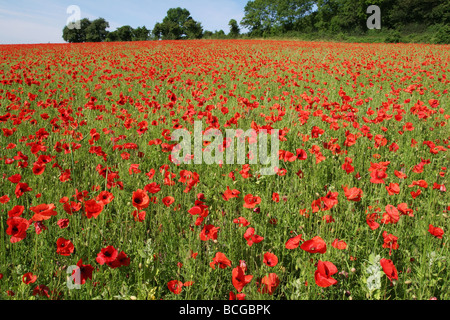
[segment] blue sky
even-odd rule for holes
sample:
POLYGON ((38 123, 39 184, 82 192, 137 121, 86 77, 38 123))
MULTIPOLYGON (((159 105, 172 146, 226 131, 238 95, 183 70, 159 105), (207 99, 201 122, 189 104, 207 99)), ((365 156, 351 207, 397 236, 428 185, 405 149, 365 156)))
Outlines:
POLYGON ((62 30, 71 14, 67 13, 67 8, 71 5, 79 6, 81 13, 81 18, 87 18, 91 20, 101 17, 108 21, 110 25, 109 31, 113 31, 120 26, 129 25, 134 28, 145 25, 148 29, 152 29, 156 22, 161 22, 165 16, 168 9, 179 7, 188 9, 194 19, 201 22, 204 30, 216 31, 221 29, 228 33, 229 29, 228 23, 230 19, 235 19, 239 23, 244 15, 244 8, 248 0, 151 0, 147 1, 139 0, 105 1, 89 0, 41 0, 37 1, 27 0, 0 0, 0 44, 60 43, 64 43, 62 36, 62 30))

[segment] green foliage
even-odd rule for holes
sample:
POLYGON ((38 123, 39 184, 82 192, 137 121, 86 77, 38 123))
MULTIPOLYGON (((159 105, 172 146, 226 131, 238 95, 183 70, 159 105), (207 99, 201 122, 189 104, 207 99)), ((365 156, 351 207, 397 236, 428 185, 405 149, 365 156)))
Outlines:
POLYGON ((106 40, 108 33, 107 28, 109 28, 109 23, 103 18, 99 18, 91 22, 89 19, 85 18, 81 20, 80 19, 79 24, 80 28, 70 28, 67 26, 64 27, 62 36, 64 40, 70 43, 93 42, 101 42, 106 40))
POLYGON ((385 39, 385 42, 388 43, 397 43, 401 42, 401 35, 399 31, 397 30, 391 30, 385 39))
POLYGON ((245 15, 240 24, 249 29, 248 37, 294 37, 304 39, 331 39, 341 41, 351 41, 354 36, 356 41, 371 42, 420 42, 449 43, 446 26, 450 24, 450 0, 318 0, 312 1, 302 0, 250 0, 245 7, 245 15), (372 15, 366 11, 371 4, 379 7, 381 12, 381 25, 382 31, 378 30, 376 34, 367 28, 367 19, 372 15), (426 29, 434 25, 439 26, 430 33, 426 29))
POLYGON ((150 36, 150 30, 148 29, 144 26, 143 26, 132 30, 132 40, 135 41, 144 41, 149 40, 150 36))
POLYGON ((90 25, 86 28, 85 33, 86 31, 86 42, 101 42, 105 40, 108 32, 106 29, 109 28, 109 23, 103 18, 99 18, 91 22, 90 25))
POLYGON ((245 15, 240 24, 249 29, 251 35, 261 36, 293 30, 294 28, 304 16, 311 12, 314 2, 309 0, 278 0, 274 1, 270 0, 254 0, 248 2, 244 9, 245 15))
POLYGON ((203 29, 200 22, 195 21, 191 16, 189 10, 178 7, 169 9, 166 16, 161 23, 156 23, 154 27, 152 32, 155 38, 159 39, 168 40, 191 39, 198 39, 202 37, 203 33, 203 29))
POLYGON ((119 41, 132 41, 133 37, 133 28, 132 28, 128 25, 120 27, 116 30, 119 38, 119 41))
POLYGON ((86 30, 92 22, 88 19, 86 18, 79 20, 79 24, 80 28, 70 28, 66 25, 63 30, 63 34, 62 36, 65 41, 71 43, 81 43, 86 41, 86 30))
POLYGON ((215 30, 214 32, 206 30, 203 34, 203 39, 215 39, 219 40, 222 39, 227 39, 227 36, 223 30, 215 30))
POLYGON ((448 25, 440 25, 436 26, 437 31, 435 33, 433 38, 433 42, 439 44, 450 44, 450 25, 446 24, 448 25))
POLYGON ((109 26, 109 23, 103 18, 99 18, 91 22, 89 19, 85 18, 79 21, 80 28, 70 28, 66 25, 63 30, 63 39, 70 43, 93 42, 101 42, 105 41, 109 42, 116 41, 144 41, 150 39, 150 31, 145 26, 134 29, 128 25, 117 28, 117 30, 110 32, 106 30, 109 26))
POLYGON ((240 33, 240 29, 236 20, 235 19, 231 19, 228 24, 230 28, 229 37, 233 38, 237 38, 238 37, 240 33))

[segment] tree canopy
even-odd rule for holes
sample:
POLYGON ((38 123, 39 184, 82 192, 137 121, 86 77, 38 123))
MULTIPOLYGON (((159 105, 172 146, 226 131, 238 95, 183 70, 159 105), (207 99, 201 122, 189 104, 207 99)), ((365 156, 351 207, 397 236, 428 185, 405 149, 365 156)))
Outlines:
POLYGON ((413 24, 425 27, 437 24, 449 25, 450 21, 450 0, 250 0, 244 8, 244 17, 240 23, 250 30, 250 35, 256 36, 273 35, 279 35, 289 31, 312 32, 363 32, 367 30, 366 22, 368 18, 367 9, 370 5, 377 5, 381 11, 382 27, 388 29, 400 29, 413 24))
POLYGON ((198 39, 234 39, 240 37, 282 36, 289 34, 323 34, 327 35, 344 34, 365 34, 368 29, 367 20, 370 16, 366 9, 372 5, 379 6, 381 13, 381 28, 390 31, 406 30, 407 33, 422 32, 426 30, 432 30, 436 43, 446 43, 450 41, 450 0, 249 0, 245 6, 243 19, 239 22, 231 18, 228 23, 229 31, 227 35, 223 30, 213 31, 204 30, 200 22, 195 20, 187 9, 179 7, 169 9, 161 22, 157 22, 151 31, 144 26, 135 28, 128 25, 122 26, 113 31, 108 31, 109 24, 104 18, 99 18, 92 21, 86 18, 79 20, 76 24, 66 25, 63 30, 62 38, 69 43, 113 41, 143 41, 152 39, 165 40, 198 39), (242 35, 240 26, 247 29, 248 33, 242 35), (76 25, 80 28, 72 28, 76 25))
POLYGON ((115 41, 144 41, 150 39, 150 30, 144 26, 135 28, 135 29, 128 25, 117 28, 115 31, 109 31, 105 29, 109 28, 109 23, 103 18, 99 18, 93 21, 85 18, 78 21, 80 28, 73 28, 66 25, 63 30, 63 34, 62 36, 65 41, 71 43, 92 42, 115 41))
POLYGON ((200 22, 195 21, 191 16, 190 12, 186 9, 178 7, 169 9, 166 16, 161 23, 156 23, 154 27, 152 32, 155 38, 159 39, 168 40, 191 39, 198 39, 202 37, 203 33, 203 29, 200 22))

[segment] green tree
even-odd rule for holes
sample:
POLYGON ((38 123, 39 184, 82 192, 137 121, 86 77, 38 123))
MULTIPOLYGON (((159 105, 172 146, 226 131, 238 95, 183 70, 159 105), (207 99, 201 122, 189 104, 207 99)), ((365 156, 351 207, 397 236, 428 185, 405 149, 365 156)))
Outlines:
POLYGON ((149 30, 144 26, 142 27, 138 27, 133 30, 133 34, 132 35, 133 41, 144 41, 149 40, 150 30, 149 30))
POLYGON ((108 32, 106 29, 109 28, 109 23, 103 18, 98 18, 90 23, 90 24, 86 29, 86 42, 101 42, 105 40, 107 36, 108 32))
POLYGON ((109 42, 120 41, 120 40, 117 30, 113 31, 108 33, 106 38, 105 41, 109 42))
POLYGON ((73 43, 78 43, 85 42, 86 40, 86 30, 89 26, 91 23, 90 19, 84 18, 80 20, 79 21, 80 28, 78 29, 74 28, 70 29, 67 25, 63 28, 63 32, 62 37, 66 42, 73 43))
POLYGON ((166 16, 161 23, 156 23, 152 31, 153 35, 158 39, 169 40, 177 40, 185 38, 190 39, 194 39, 201 38, 203 31, 201 24, 193 19, 190 15, 190 12, 186 9, 178 7, 169 9, 166 16))
POLYGON ((240 29, 236 20, 235 19, 231 19, 228 24, 230 28, 229 36, 232 38, 236 38, 239 37, 240 31, 240 29))
POLYGON ((218 30, 216 30, 213 35, 213 38, 216 39, 226 39, 226 35, 224 31, 222 30, 216 31, 218 30))
POLYGON ((203 38, 208 39, 212 39, 213 36, 213 32, 208 30, 205 30, 203 34, 203 38))
POLYGON ((312 0, 252 0, 247 3, 244 9, 244 17, 241 22, 241 25, 249 29, 251 35, 260 36, 289 31, 294 30, 296 25, 298 25, 301 19, 312 12, 314 1, 312 0))
POLYGON ((117 28, 116 29, 119 40, 120 41, 132 41, 133 39, 133 29, 131 26, 127 25, 117 28))
POLYGON ((203 33, 203 29, 200 22, 197 22, 191 18, 188 18, 186 22, 184 23, 183 28, 187 39, 198 39, 202 38, 203 33))

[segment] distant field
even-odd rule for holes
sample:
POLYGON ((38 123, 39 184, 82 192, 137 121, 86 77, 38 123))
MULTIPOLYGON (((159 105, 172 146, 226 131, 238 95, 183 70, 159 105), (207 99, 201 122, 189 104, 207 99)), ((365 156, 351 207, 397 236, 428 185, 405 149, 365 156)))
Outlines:
MULTIPOLYGON (((363 44, 285 41, 230 40, 214 41, 198 40, 0 46, 0 299, 52 299, 75 300, 110 299, 218 300, 237 299, 257 300, 378 299, 383 300, 450 299, 449 232, 450 199, 449 190, 450 46, 410 44, 363 44), (249 162, 255 155, 249 151, 254 138, 246 138, 246 163, 172 163, 176 142, 170 139, 175 130, 186 129, 193 134, 196 122, 206 129, 279 132, 278 164, 272 174, 260 174, 267 165, 249 162)), ((215 142, 225 154, 229 144, 225 136, 215 142)))

